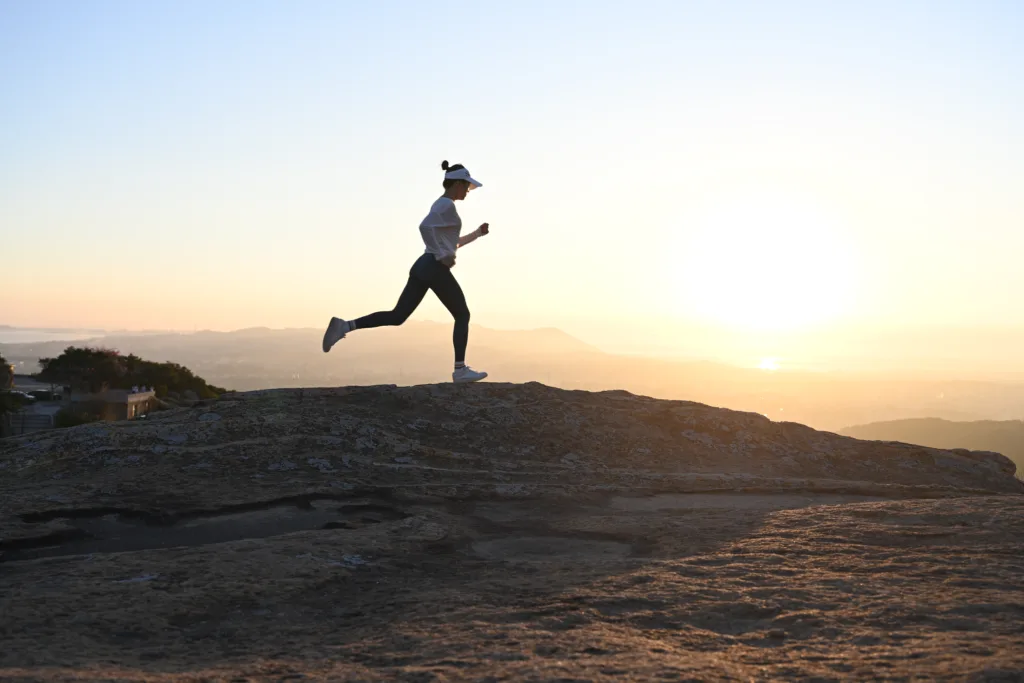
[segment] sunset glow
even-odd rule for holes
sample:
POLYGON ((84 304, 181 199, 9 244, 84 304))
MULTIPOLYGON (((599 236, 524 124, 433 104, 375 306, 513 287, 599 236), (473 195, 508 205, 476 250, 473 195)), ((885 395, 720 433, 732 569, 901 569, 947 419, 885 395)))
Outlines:
POLYGON ((838 220, 811 204, 802 205, 781 197, 752 195, 734 199, 707 212, 691 230, 693 236, 686 247, 689 259, 683 282, 696 310, 708 319, 741 328, 786 330, 840 319, 850 311, 858 284, 857 259, 838 220))

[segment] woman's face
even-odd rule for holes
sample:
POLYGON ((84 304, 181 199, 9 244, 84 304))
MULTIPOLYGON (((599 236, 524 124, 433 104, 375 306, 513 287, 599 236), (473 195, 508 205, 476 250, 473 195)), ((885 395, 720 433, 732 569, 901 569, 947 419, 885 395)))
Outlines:
POLYGON ((449 196, 456 200, 464 200, 468 193, 470 185, 468 181, 458 180, 450 189, 449 196))

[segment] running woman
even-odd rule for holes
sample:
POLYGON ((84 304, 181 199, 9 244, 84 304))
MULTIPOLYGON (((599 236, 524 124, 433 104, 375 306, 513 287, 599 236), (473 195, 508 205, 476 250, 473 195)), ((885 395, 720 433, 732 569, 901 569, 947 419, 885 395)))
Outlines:
POLYGON ((444 194, 435 201, 419 227, 427 251, 411 266, 407 283, 394 308, 389 311, 381 311, 353 320, 332 317, 323 338, 322 347, 325 353, 350 332, 359 329, 402 325, 420 304, 428 289, 432 290, 454 317, 453 341, 455 356, 453 379, 455 383, 475 382, 486 378, 488 373, 473 370, 465 364, 470 315, 463 292, 451 271, 455 264, 456 250, 489 233, 489 225, 484 223, 471 233, 460 237, 462 222, 456 210, 455 201, 464 200, 469 191, 482 186, 462 164, 450 165, 445 160, 440 166, 445 172, 443 183, 444 194))

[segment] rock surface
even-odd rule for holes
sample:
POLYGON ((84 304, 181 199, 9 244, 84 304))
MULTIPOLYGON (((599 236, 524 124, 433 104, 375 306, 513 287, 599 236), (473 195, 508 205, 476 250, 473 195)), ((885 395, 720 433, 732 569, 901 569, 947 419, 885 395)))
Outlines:
POLYGON ((620 392, 568 392, 535 384, 273 390, 233 395, 133 422, 91 425, 0 440, 0 677, 162 679, 187 673, 212 679, 326 677, 356 680, 584 680, 963 677, 999 678, 1024 667, 1024 487, 1009 460, 997 454, 862 441, 694 403, 652 400, 620 392))

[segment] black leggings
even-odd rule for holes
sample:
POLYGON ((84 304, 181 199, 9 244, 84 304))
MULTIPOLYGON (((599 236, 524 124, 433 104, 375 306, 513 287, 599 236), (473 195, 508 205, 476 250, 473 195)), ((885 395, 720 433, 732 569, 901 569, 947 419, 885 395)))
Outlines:
POLYGON ((432 254, 427 253, 420 257, 410 269, 408 281, 393 310, 376 312, 360 318, 355 321, 357 329, 402 325, 415 310, 421 302, 428 290, 432 290, 455 319, 453 338, 456 363, 464 363, 468 337, 468 330, 470 315, 462 289, 448 267, 438 262, 432 254))

